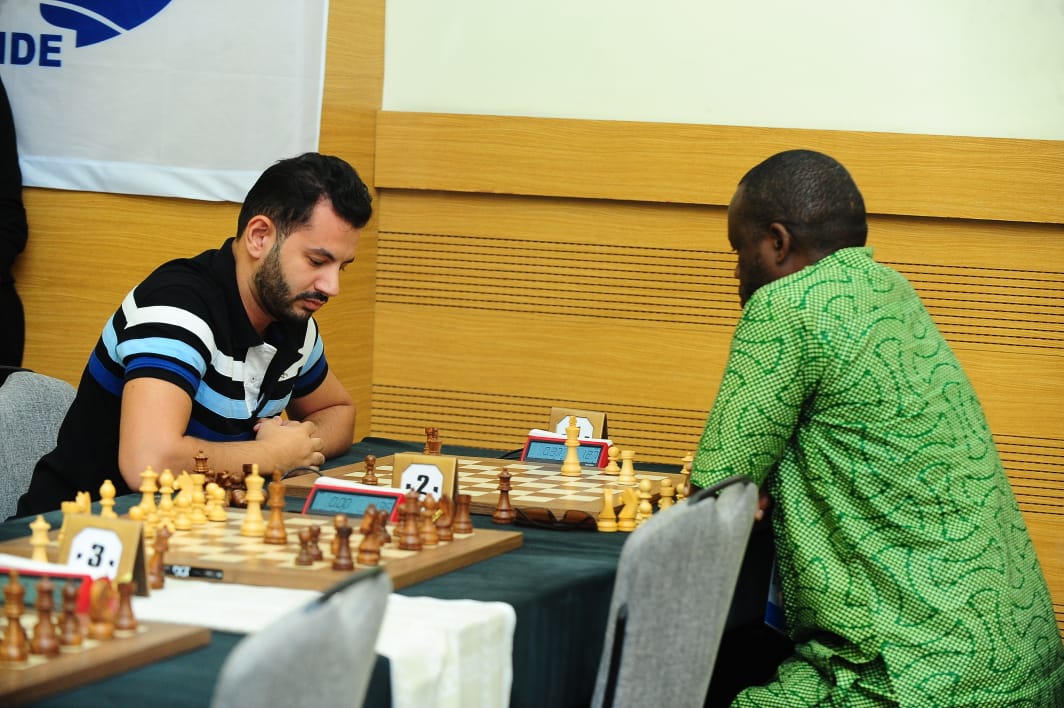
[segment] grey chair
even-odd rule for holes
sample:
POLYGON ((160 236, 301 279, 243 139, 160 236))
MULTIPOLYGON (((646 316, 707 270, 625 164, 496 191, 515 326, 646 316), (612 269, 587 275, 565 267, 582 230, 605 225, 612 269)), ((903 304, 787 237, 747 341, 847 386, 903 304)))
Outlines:
POLYGON ((392 586, 390 577, 378 567, 355 574, 307 605, 285 615, 237 643, 224 662, 212 698, 211 708, 258 708, 264 706, 362 706, 376 659, 375 646, 392 586))
POLYGON ((55 447, 59 427, 76 393, 75 387, 65 381, 29 370, 17 369, 7 373, 6 379, 0 386, 0 520, 15 514, 18 498, 27 490, 33 470, 38 460, 55 447))
POLYGON ((593 708, 664 706, 674 708, 703 706, 758 503, 758 489, 745 477, 735 477, 697 493, 685 501, 653 515, 626 539, 620 557, 592 704, 593 708))

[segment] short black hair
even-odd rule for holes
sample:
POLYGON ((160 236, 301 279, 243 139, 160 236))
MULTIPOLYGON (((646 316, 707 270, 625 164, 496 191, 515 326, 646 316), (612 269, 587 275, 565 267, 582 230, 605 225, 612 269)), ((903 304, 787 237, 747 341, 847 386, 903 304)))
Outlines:
POLYGON ((363 227, 372 215, 371 196, 367 187, 352 166, 339 157, 310 152, 298 156, 278 161, 265 170, 248 192, 238 218, 237 236, 242 235, 249 221, 256 215, 264 215, 273 221, 282 239, 294 230, 308 223, 314 208, 323 199, 328 199, 341 219, 357 228, 363 227))
POLYGON ((867 238, 867 221, 864 200, 849 172, 836 160, 824 154, 809 150, 790 150, 773 155, 750 170, 738 184, 743 187, 741 214, 758 232, 775 222, 783 224, 801 244, 815 253, 828 254, 842 248, 865 245, 867 238))

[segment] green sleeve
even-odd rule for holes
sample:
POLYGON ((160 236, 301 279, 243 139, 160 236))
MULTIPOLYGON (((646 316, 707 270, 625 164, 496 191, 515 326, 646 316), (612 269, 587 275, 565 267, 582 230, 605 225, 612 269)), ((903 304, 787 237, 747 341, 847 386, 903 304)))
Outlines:
POLYGON ((819 378, 823 360, 821 349, 801 310, 785 300, 758 292, 749 300, 733 336, 729 356, 718 393, 709 415, 692 467, 691 483, 703 488, 735 474, 747 474, 760 486, 778 463, 802 415, 803 404, 819 378))

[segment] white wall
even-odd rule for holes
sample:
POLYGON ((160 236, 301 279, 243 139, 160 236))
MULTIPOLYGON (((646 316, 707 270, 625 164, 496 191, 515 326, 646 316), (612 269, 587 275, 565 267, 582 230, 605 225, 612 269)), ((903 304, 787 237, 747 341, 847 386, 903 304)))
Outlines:
POLYGON ((742 0, 726 3, 702 0, 388 0, 383 107, 387 110, 534 116, 1050 139, 1064 140, 1064 0, 742 0))

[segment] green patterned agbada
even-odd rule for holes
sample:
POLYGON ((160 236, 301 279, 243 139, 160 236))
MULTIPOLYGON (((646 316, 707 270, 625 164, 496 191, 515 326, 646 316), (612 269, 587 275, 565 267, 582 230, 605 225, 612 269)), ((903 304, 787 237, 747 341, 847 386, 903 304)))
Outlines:
POLYGON ((748 474, 774 498, 773 521, 787 628, 797 647, 772 683, 742 691, 733 706, 846 706, 1064 706, 1064 651, 1044 577, 973 388, 909 282, 895 271, 874 261, 870 248, 844 248, 807 267, 759 288, 748 301, 734 334, 729 360, 693 464, 692 482, 701 488, 734 474, 748 474))

